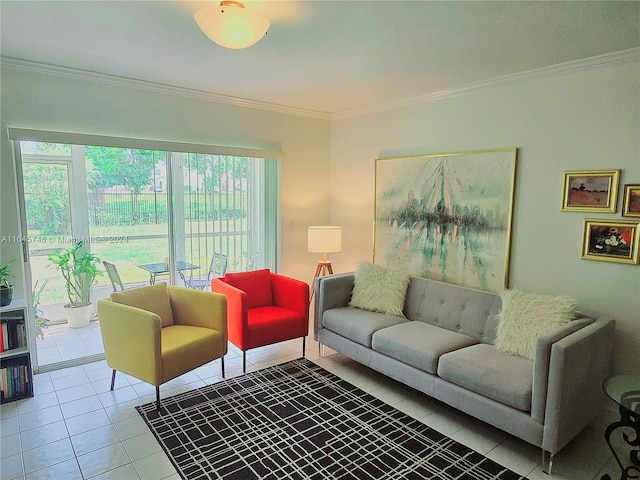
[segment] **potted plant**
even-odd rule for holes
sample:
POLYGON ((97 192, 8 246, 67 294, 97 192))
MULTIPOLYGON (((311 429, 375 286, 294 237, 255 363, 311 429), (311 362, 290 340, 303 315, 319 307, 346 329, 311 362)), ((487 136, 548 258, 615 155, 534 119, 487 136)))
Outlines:
POLYGON ((13 276, 9 264, 14 261, 13 259, 8 262, 0 263, 0 306, 6 306, 10 304, 13 298, 14 287, 9 282, 9 278, 13 276))
POLYGON ((88 252, 83 247, 85 242, 79 241, 70 248, 64 249, 57 253, 51 254, 48 258, 57 268, 61 273, 65 281, 65 287, 69 301, 65 306, 67 314, 67 320, 70 328, 80 328, 88 325, 91 317, 92 307, 90 299, 91 287, 96 277, 102 273, 98 268, 100 258, 88 252))

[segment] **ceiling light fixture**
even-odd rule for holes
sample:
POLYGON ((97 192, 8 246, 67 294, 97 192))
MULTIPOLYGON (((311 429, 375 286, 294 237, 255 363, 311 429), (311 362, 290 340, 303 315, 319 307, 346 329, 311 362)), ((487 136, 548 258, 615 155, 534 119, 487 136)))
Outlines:
POLYGON ((221 46, 232 49, 241 49, 246 48, 258 42, 267 32, 270 26, 269 20, 258 13, 247 10, 241 2, 230 0, 221 1, 219 6, 206 7, 197 11, 194 17, 196 22, 205 35, 221 46))

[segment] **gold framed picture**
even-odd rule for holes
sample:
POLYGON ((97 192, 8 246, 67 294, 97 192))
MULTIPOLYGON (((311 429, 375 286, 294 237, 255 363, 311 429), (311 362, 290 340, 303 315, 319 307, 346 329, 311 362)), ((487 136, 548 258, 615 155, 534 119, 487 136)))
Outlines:
POLYGON ((568 171, 564 172, 564 185, 561 211, 570 211, 612 213, 616 213, 620 170, 591 170, 587 171, 568 171))
POLYGON ((638 252, 639 234, 640 236, 639 222, 616 220, 611 221, 598 219, 584 219, 584 226, 582 252, 581 258, 595 260, 631 264, 638 264, 639 257, 638 252))
POLYGON ((640 218, 640 184, 627 184, 624 186, 623 199, 622 216, 629 217, 633 217, 640 218))
POLYGON ((498 292, 508 287, 511 237, 517 156, 517 148, 498 149, 432 154, 375 159, 374 246, 373 263, 404 271, 413 275, 490 292, 498 292))

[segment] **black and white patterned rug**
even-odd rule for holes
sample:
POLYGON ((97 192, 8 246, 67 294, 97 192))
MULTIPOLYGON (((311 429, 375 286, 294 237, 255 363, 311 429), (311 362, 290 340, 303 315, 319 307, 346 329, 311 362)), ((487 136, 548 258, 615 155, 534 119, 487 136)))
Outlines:
POLYGON ((203 479, 247 480, 262 479, 278 480, 289 479, 364 479, 512 480, 527 480, 512 471, 432 429, 305 359, 300 359, 227 380, 162 400, 162 410, 157 414, 154 402, 136 407, 170 458, 181 477, 188 480, 203 479))

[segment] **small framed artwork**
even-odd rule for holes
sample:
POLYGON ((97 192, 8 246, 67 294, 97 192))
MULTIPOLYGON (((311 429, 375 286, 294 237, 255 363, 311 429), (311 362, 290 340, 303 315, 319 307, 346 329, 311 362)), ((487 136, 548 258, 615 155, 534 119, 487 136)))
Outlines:
POLYGON ((620 170, 591 170, 589 171, 568 171, 564 172, 564 183, 562 205, 562 211, 597 212, 604 213, 616 213, 620 170))
POLYGON ((584 226, 582 253, 581 258, 588 259, 630 264, 638 264, 639 255, 638 252, 638 246, 640 233, 639 222, 631 221, 611 221, 596 219, 585 219, 584 226))
POLYGON ((635 217, 640 218, 640 184, 626 184, 624 187, 623 200, 623 204, 622 215, 626 217, 635 217))

